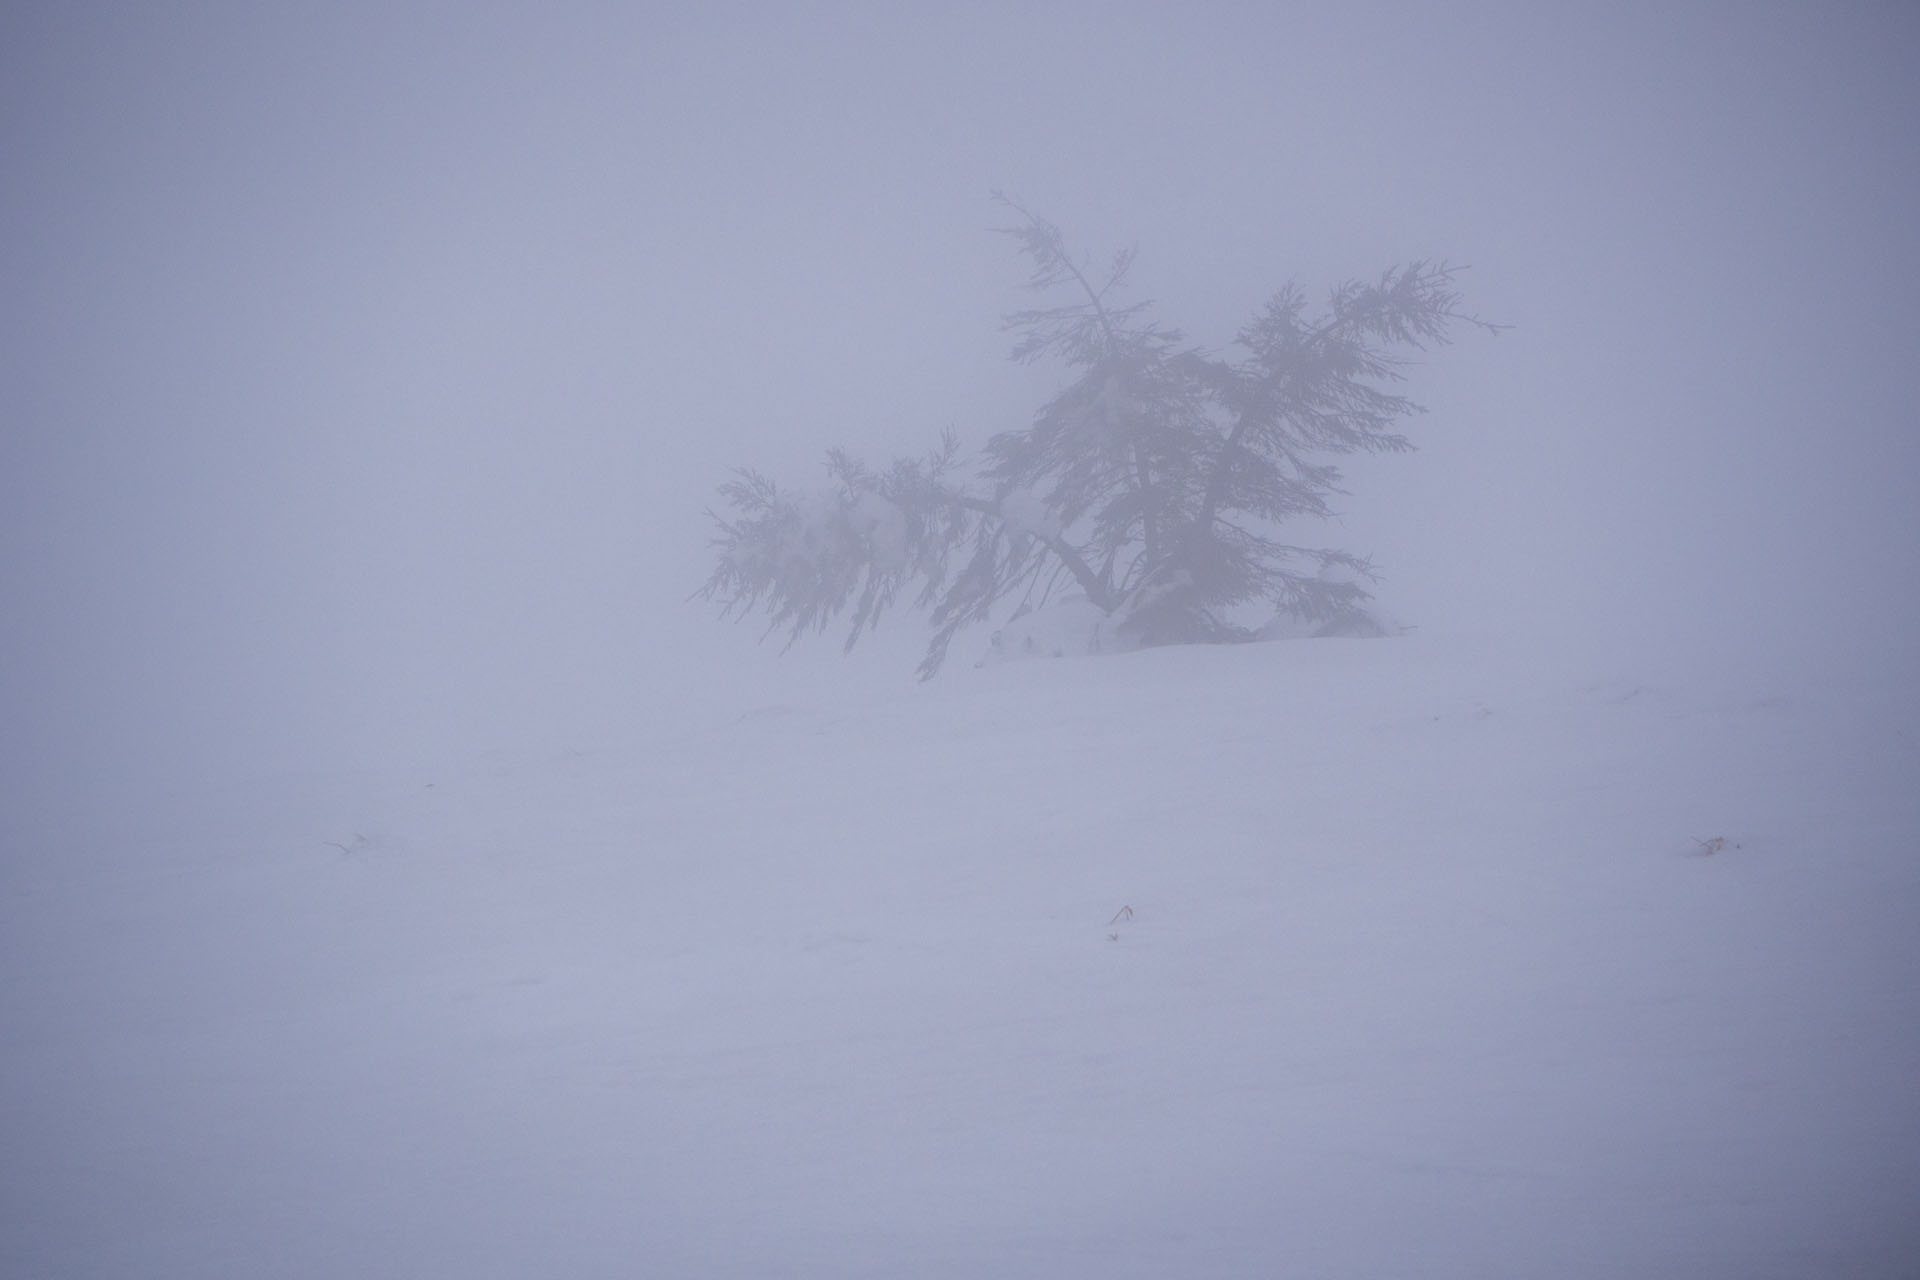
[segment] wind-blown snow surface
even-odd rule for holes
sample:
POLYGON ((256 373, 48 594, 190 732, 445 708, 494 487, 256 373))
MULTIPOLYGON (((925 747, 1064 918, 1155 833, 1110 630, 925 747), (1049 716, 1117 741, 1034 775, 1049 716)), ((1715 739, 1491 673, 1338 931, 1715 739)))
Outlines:
POLYGON ((632 750, 542 758, 479 757, 431 774, 292 778, 140 810, 16 819, 0 904, 1 1272, 10 1277, 1068 1277, 1768 1277, 1912 1275, 1920 1264, 1920 809, 1911 705, 1825 687, 1515 660, 1414 637, 1286 643, 997 666, 879 701, 818 701, 662 728, 632 750))

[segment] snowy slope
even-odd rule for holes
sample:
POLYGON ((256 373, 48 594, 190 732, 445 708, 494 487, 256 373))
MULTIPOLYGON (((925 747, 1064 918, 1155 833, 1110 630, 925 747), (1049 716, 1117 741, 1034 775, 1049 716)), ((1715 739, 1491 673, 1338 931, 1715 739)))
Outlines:
POLYGON ((803 701, 648 728, 622 751, 458 761, 435 773, 286 778, 142 807, 16 819, 0 899, 0 1274, 10 1277, 1398 1277, 1896 1277, 1920 1270, 1920 763, 1907 706, 1801 680, 1791 686, 1494 654, 1416 637, 1289 643, 997 665, 885 698, 803 701))

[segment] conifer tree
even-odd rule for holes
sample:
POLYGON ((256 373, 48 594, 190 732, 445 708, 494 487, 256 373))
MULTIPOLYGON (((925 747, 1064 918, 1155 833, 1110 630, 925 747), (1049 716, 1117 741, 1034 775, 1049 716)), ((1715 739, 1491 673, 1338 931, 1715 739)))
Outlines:
POLYGON ((1256 601, 1307 622, 1338 629, 1364 619, 1371 565, 1350 553, 1283 541, 1282 528, 1332 515, 1329 498, 1342 492, 1338 456, 1410 450, 1398 426, 1423 409, 1394 388, 1408 353, 1445 343, 1452 324, 1496 328, 1460 312, 1454 268, 1418 261, 1336 287, 1317 310, 1293 283, 1281 288, 1238 334, 1232 358, 1203 350, 1153 319, 1151 303, 1119 300, 1134 254, 1123 251, 1097 274, 1072 253, 1056 226, 1009 203, 1022 222, 1008 230, 1033 268, 1028 287, 1052 304, 1007 315, 1016 361, 1056 363, 1070 378, 1027 427, 994 435, 976 458, 965 458, 950 431, 932 451, 873 470, 837 450, 829 451, 826 492, 790 492, 749 468, 721 486, 713 569, 700 593, 732 617, 760 610, 789 641, 847 617, 849 651, 891 606, 906 604, 926 612, 934 630, 920 674, 935 675, 956 632, 1016 597, 1024 610, 1070 583, 1109 620, 1108 633, 1129 646, 1252 639, 1242 615, 1256 601))

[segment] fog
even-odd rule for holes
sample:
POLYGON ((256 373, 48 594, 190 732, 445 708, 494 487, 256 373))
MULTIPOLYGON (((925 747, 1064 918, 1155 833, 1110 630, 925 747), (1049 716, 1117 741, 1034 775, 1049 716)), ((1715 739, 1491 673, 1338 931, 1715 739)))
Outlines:
POLYGON ((948 14, 849 6, 96 5, 11 7, 0 21, 0 704, 8 790, 73 805, 126 782, 369 765, 515 745, 587 746, 801 685, 908 689, 921 629, 902 618, 848 660, 830 638, 786 654, 686 599, 707 571, 705 505, 732 465, 806 482, 831 444, 876 458, 923 449, 948 425, 971 443, 1027 420, 1050 382, 1008 362, 999 322, 1025 279, 989 192, 1010 191, 1096 254, 1137 243, 1134 290, 1197 340, 1217 346, 1290 277, 1315 290, 1419 256, 1463 264, 1468 307, 1511 331, 1462 335, 1414 371, 1419 453, 1357 466, 1340 527, 1292 534, 1374 555, 1385 606, 1420 629, 1535 647, 1756 665, 1845 664, 1863 681, 1910 682, 1919 461, 1906 385, 1919 339, 1919 23, 1907 5, 1311 6, 967 6, 948 14))

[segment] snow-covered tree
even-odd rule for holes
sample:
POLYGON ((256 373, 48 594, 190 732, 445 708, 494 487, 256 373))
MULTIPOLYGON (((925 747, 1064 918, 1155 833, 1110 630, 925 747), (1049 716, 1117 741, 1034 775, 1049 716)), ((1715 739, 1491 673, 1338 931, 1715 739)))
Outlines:
POLYGON ((1334 288, 1317 310, 1289 283, 1239 332, 1232 357, 1202 350, 1151 318, 1151 303, 1118 300, 1134 255, 1124 251, 1098 274, 1074 255, 1055 226, 1010 204, 1023 220, 1009 231, 1033 266, 1029 287, 1058 301, 1007 316, 1016 361, 1059 363, 1071 378, 1027 427, 994 435, 977 458, 966 459, 950 431, 932 452, 873 471, 837 450, 828 454, 829 488, 819 493, 788 492, 751 469, 721 487, 715 566, 700 593, 734 617, 760 609, 791 641, 849 614, 848 649, 892 606, 906 602, 928 613, 934 631, 920 674, 935 675, 956 632, 1016 597, 1025 610, 1069 583, 1109 620, 1106 631, 1142 645, 1250 639, 1255 634, 1237 618, 1258 601, 1296 618, 1340 627, 1363 615, 1370 564, 1344 551, 1295 545, 1279 537, 1284 526, 1332 514, 1328 498, 1343 491, 1334 456, 1410 450, 1397 426, 1422 408, 1394 389, 1407 353, 1443 343, 1455 322, 1494 328, 1459 311, 1453 268, 1419 261, 1334 288))

